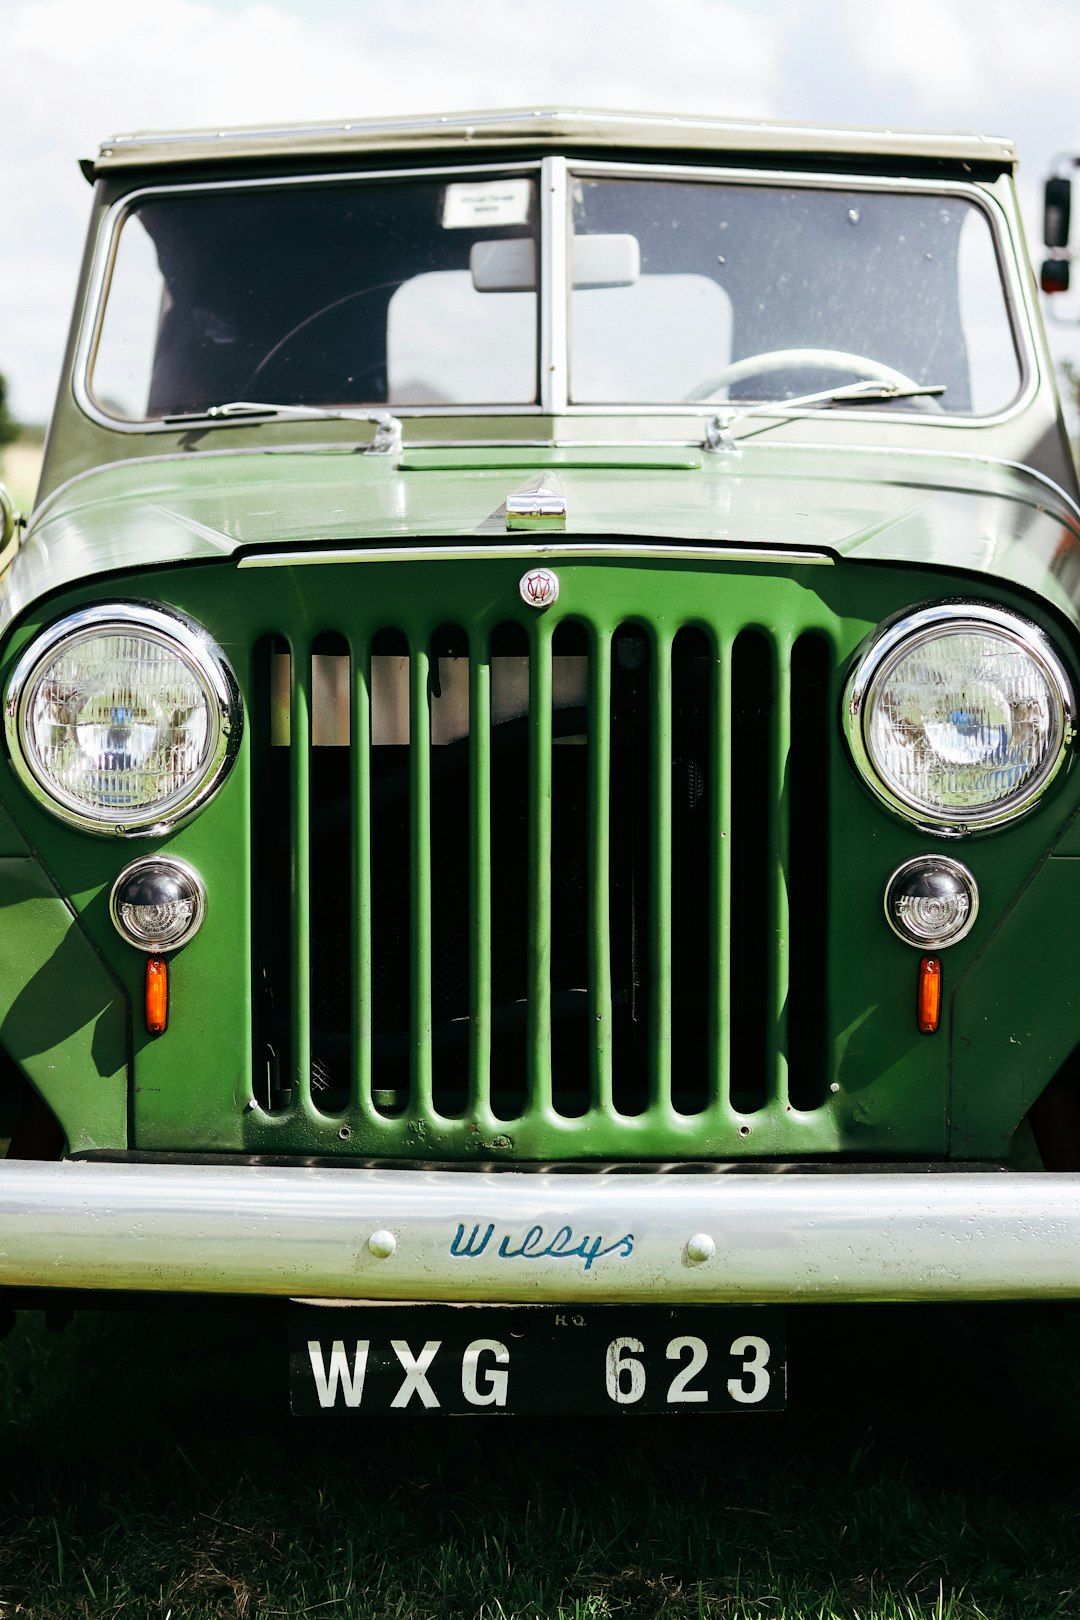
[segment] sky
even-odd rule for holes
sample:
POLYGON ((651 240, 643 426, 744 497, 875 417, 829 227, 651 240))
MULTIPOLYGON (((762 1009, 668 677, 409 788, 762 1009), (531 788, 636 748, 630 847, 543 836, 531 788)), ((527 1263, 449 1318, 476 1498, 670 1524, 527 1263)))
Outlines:
MULTIPOLYGON (((4 115, 0 130, 0 362, 16 414, 29 421, 46 421, 55 395, 91 197, 76 165, 111 134, 139 129, 338 119, 483 108, 561 105, 914 128, 967 129, 1012 136, 1018 142, 1027 227, 1038 257, 1042 181, 1055 153, 1080 148, 1080 7, 1075 0, 716 0, 92 0, 0 0, 4 47, 4 115)), ((1080 356, 1080 327, 1051 329, 1058 355, 1080 356)))

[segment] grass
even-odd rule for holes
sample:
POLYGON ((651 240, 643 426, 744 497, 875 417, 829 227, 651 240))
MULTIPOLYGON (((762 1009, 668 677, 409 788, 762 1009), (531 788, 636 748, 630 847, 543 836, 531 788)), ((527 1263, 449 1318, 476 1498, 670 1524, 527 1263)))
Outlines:
POLYGON ((0 1351, 0 1617, 52 1618, 333 1616, 335 1620, 610 1620, 745 1620, 1067 1620, 1080 1615, 1080 1493, 1076 1481, 1080 1307, 876 1308, 791 1312, 792 1407, 787 1415, 590 1421, 291 1419, 287 1416, 285 1339, 280 1318, 228 1309, 178 1315, 90 1312, 57 1336, 29 1315, 0 1351))

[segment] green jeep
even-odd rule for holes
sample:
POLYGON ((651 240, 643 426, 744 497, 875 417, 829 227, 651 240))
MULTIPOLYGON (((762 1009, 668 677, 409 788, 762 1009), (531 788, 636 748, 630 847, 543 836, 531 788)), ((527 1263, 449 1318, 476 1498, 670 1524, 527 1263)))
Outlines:
POLYGON ((1080 509, 1017 210, 1012 145, 995 139, 532 110, 373 123, 123 136, 84 166, 95 187, 92 226, 36 510, 21 527, 8 515, 0 616, 6 759, 0 770, 0 1044, 19 1113, 0 1176, 0 1282, 16 1305, 44 1290, 277 1296, 293 1302, 297 1407, 416 1411, 769 1406, 783 1399, 780 1305, 801 1302, 1080 1296, 1079 774, 1071 769, 1080 665, 1080 509))

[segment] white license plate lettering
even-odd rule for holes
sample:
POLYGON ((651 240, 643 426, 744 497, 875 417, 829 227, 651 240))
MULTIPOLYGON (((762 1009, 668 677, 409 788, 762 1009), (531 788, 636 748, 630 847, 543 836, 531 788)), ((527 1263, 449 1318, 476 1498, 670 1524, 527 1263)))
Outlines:
POLYGON ((690 1388, 691 1381, 704 1370, 708 1359, 708 1350, 704 1340, 696 1336, 685 1335, 674 1338, 669 1342, 665 1353, 668 1360, 676 1361, 681 1359, 685 1362, 670 1383, 667 1393, 667 1401, 672 1404, 704 1402, 708 1401, 708 1390, 704 1388, 690 1388))
POLYGON ((438 1399, 428 1380, 427 1373, 441 1346, 441 1340, 428 1341, 418 1355, 414 1356, 407 1342, 393 1339, 391 1347, 406 1375, 391 1403, 392 1408, 405 1408, 415 1394, 426 1408, 432 1408, 440 1405, 438 1399))
POLYGON ((786 1375, 782 1313, 774 1307, 592 1307, 582 1311, 546 1306, 295 1306, 291 1313, 293 1411, 302 1414, 332 1411, 423 1415, 504 1413, 567 1414, 595 1412, 726 1412, 781 1409, 786 1401, 786 1375))
POLYGON ((472 1342, 465 1350, 462 1363, 462 1394, 472 1406, 507 1406, 509 1353, 504 1343, 491 1339, 479 1339, 472 1342))
POLYGON ((743 1359, 740 1377, 729 1379, 727 1387, 732 1399, 741 1404, 758 1404, 767 1396, 771 1383, 771 1378, 768 1367, 771 1351, 768 1342, 758 1336, 748 1335, 735 1339, 731 1345, 730 1355, 743 1359))
POLYGON ((607 1350, 605 1364, 605 1380, 608 1397, 618 1404, 633 1404, 640 1401, 645 1391, 646 1376, 644 1367, 639 1357, 645 1347, 638 1339, 631 1337, 620 1337, 610 1343, 607 1350))
POLYGON ((320 1405, 324 1408, 334 1407, 340 1390, 345 1406, 355 1407, 360 1405, 366 1375, 369 1341, 357 1341, 354 1348, 353 1364, 350 1369, 342 1339, 333 1341, 328 1362, 324 1361, 322 1347, 317 1340, 309 1340, 307 1345, 311 1369, 320 1405))

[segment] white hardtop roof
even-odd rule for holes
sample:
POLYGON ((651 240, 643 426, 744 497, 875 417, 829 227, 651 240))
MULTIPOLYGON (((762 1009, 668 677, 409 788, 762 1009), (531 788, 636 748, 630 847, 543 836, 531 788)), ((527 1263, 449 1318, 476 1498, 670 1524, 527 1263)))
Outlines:
POLYGON ((869 129, 565 108, 505 110, 294 125, 129 133, 105 141, 93 166, 98 173, 119 168, 256 159, 309 158, 326 155, 443 152, 466 149, 539 147, 676 150, 706 153, 766 153, 836 157, 861 156, 932 159, 1012 165, 1017 160, 1012 142, 1004 137, 964 133, 869 129))

